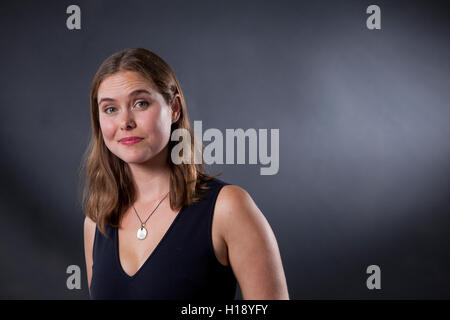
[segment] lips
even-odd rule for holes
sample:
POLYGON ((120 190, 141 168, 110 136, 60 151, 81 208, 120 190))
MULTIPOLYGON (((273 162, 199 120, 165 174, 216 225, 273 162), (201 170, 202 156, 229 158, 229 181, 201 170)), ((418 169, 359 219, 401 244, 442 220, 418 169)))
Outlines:
POLYGON ((132 145, 137 143, 143 140, 143 138, 137 137, 126 137, 121 139, 120 142, 121 143, 125 145, 132 145))

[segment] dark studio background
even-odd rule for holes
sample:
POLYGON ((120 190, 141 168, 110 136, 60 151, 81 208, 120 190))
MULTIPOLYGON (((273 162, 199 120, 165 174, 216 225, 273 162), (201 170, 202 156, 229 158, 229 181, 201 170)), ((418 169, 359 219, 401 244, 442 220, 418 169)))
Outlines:
POLYGON ((263 128, 280 130, 280 170, 275 176, 261 176, 259 170, 263 165, 215 165, 208 168, 208 173, 225 172, 219 178, 242 187, 249 192, 272 226, 280 247, 291 299, 353 299, 450 298, 450 200, 449 11, 444 1, 330 1, 11 1, 0 4, 1 66, 0 122, 1 148, 0 299, 88 299, 83 246, 83 215, 78 194, 78 169, 90 135, 89 90, 92 79, 101 62, 113 53, 127 47, 145 47, 157 53, 171 65, 179 79, 186 98, 191 121, 202 120, 204 129, 263 128), (82 269, 82 290, 68 290, 66 268, 74 263, 82 269), (366 268, 373 263, 381 267, 381 290, 368 290, 366 268), (68 30, 66 9, 71 3, 81 7, 81 30, 68 30), (381 7, 381 30, 368 30, 366 9, 371 3, 381 7))

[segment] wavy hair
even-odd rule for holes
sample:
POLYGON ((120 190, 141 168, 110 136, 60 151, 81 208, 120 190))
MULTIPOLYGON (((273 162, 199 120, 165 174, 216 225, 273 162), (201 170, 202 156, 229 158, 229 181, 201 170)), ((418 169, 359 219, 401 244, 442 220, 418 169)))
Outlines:
MULTIPOLYGON (((202 190, 208 189, 206 182, 223 173, 212 176, 204 172, 202 164, 195 164, 193 160, 195 151, 194 134, 190 124, 185 101, 180 85, 174 73, 168 64, 156 54, 144 48, 132 48, 120 51, 107 58, 100 66, 93 79, 90 91, 90 109, 92 130, 89 144, 83 156, 80 172, 82 183, 82 208, 86 216, 93 220, 97 225, 102 233, 106 236, 105 226, 118 227, 121 217, 130 207, 136 199, 136 192, 128 164, 109 151, 104 142, 99 121, 99 109, 97 101, 98 88, 105 78, 121 71, 133 71, 137 72, 150 81, 164 98, 168 105, 172 104, 177 94, 180 98, 181 108, 180 118, 171 127, 171 133, 178 128, 185 128, 191 136, 191 159, 189 163, 174 164, 169 157, 170 177, 170 189, 169 196, 171 209, 174 210, 183 206, 187 206, 202 199, 202 190)), ((169 140, 168 146, 169 156, 177 142, 169 140)), ((200 139, 199 147, 203 152, 203 146, 200 139)))

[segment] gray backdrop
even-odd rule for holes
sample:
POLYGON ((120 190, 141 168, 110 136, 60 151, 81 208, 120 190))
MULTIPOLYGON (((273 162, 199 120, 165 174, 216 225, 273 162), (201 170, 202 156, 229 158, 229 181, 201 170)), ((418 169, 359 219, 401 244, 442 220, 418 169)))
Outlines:
POLYGON ((260 165, 214 165, 208 168, 209 173, 224 172, 220 179, 247 189, 270 223, 279 242, 291 299, 340 298, 450 298, 449 204, 450 176, 449 10, 444 2, 422 1, 153 1, 34 1, 2 2, 0 11, 1 63, 0 125, 1 149, 0 298, 88 299, 83 247, 83 214, 78 193, 78 168, 90 135, 89 88, 99 64, 112 53, 128 47, 146 47, 161 56, 174 68, 186 97, 191 120, 202 120, 204 129, 280 129, 280 170, 275 176, 260 176, 260 165), (72 264, 82 267, 82 290, 68 290, 66 268, 72 264), (73 3, 81 7, 81 30, 68 30, 66 8, 73 3), (368 290, 366 268, 373 263, 381 267, 381 290, 368 290), (366 9, 372 3, 381 7, 381 30, 368 30, 366 9))

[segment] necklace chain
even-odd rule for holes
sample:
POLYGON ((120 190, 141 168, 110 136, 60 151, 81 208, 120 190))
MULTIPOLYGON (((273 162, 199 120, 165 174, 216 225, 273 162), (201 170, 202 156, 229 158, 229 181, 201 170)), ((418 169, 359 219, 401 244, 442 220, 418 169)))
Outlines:
POLYGON ((162 202, 169 194, 171 192, 168 192, 159 202, 155 209, 151 212, 147 219, 143 222, 142 221, 137 211, 133 204, 133 208, 141 224, 141 227, 145 226, 146 223, 156 210, 162 202))

